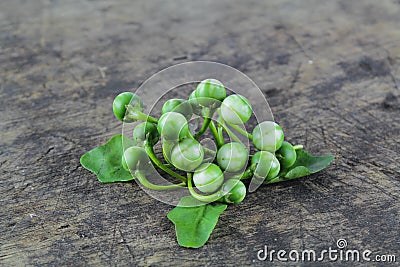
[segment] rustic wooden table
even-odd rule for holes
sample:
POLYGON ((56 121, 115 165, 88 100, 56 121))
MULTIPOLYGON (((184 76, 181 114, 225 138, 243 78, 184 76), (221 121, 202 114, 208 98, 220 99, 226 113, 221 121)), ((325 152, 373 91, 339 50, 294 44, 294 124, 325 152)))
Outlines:
MULTIPOLYGON (((373 254, 395 254, 400 262, 399 210, 400 72, 400 1, 390 1, 256 1, 134 1, 27 1, 0 1, 0 107, 1 113, 0 168, 0 266, 96 266, 227 265, 242 266, 267 264, 257 259, 257 252, 267 244, 270 249, 299 250, 336 248, 336 239, 345 238, 349 249, 371 250, 373 254), (134 183, 102 184, 79 164, 79 157, 90 149, 105 142, 113 135, 121 132, 121 125, 113 116, 110 105, 115 95, 125 89, 136 88, 147 78, 161 69, 179 63, 194 60, 209 60, 225 63, 244 72, 257 83, 266 95, 276 119, 285 130, 288 140, 305 145, 308 150, 316 154, 332 153, 336 155, 334 163, 321 173, 299 180, 264 187, 249 195, 243 203, 224 212, 208 243, 199 250, 185 249, 177 246, 173 225, 165 216, 171 207, 151 198, 134 183)), ((284 264, 275 260, 274 265, 284 264)))

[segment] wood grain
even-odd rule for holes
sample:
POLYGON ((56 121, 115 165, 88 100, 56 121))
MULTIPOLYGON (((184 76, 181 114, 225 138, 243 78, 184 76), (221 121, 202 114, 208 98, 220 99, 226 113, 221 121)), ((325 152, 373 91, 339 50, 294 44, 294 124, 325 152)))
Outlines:
POLYGON ((335 246, 337 238, 346 238, 350 249, 370 249, 374 254, 395 254, 400 258, 399 228, 400 132, 400 1, 265 1, 220 1, 216 2, 158 1, 18 1, 0 1, 0 109, 1 113, 0 166, 0 265, 5 266, 214 266, 229 265, 242 266, 267 264, 257 260, 257 251, 267 245, 272 249, 311 249, 320 250, 335 246), (210 60, 227 64, 244 72, 258 84, 267 98, 277 121, 284 129, 289 142, 305 144, 306 149, 316 154, 335 153, 335 162, 323 172, 295 181, 264 187, 249 195, 243 203, 224 212, 208 243, 198 250, 183 249, 177 245, 172 223, 165 217, 171 207, 149 197, 133 183, 103 185, 79 165, 79 157, 88 150, 107 141, 110 136, 121 132, 121 125, 112 117, 111 104, 115 95, 124 90, 137 87, 152 74, 170 65, 193 60, 210 60))

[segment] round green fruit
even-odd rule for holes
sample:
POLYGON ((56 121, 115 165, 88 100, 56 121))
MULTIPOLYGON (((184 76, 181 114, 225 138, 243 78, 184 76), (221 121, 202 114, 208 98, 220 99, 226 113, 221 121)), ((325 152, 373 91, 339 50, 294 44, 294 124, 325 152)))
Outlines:
POLYGON ((257 177, 265 178, 265 179, 269 180, 274 178, 279 174, 280 168, 280 164, 278 160, 275 156, 275 155, 267 151, 259 151, 252 156, 251 160, 251 164, 256 166, 254 173, 257 177))
POLYGON ((157 126, 158 130, 162 137, 163 138, 167 140, 178 140, 182 139, 186 137, 190 137, 190 132, 188 127, 188 123, 186 119, 182 114, 175 112, 168 112, 164 114, 163 114, 158 121, 158 125, 157 126))
POLYGON ((162 108, 162 114, 164 114, 171 111, 179 113, 185 116, 186 119, 190 119, 193 113, 192 106, 189 101, 182 99, 168 99, 164 104, 162 108))
POLYGON ((193 175, 193 181, 195 185, 198 190, 204 193, 211 193, 217 191, 221 186, 224 180, 223 172, 222 171, 216 164, 210 163, 204 163, 198 167, 195 171, 193 175))
POLYGON ((128 168, 130 172, 134 173, 135 171, 139 171, 143 173, 143 174, 148 173, 151 171, 152 166, 149 158, 147 154, 143 148, 136 146, 132 146, 125 150, 124 154, 123 155, 124 158, 123 163, 128 168))
POLYGON ((232 142, 223 145, 217 152, 217 161, 219 166, 224 170, 228 172, 237 172, 243 169, 246 165, 248 161, 248 152, 246 148, 241 144, 237 142, 232 142))
POLYGON ((204 153, 203 148, 199 142, 193 139, 189 138, 185 138, 177 143, 173 148, 171 152, 171 163, 177 168, 186 172, 190 172, 197 168, 202 162, 204 158, 204 153))
POLYGON ((237 179, 228 179, 222 186, 222 190, 224 195, 223 200, 224 202, 229 203, 237 204, 241 202, 242 202, 246 195, 246 188, 242 181, 241 181, 237 179))
POLYGON ((283 142, 284 138, 284 134, 282 129, 279 125, 272 121, 264 121, 256 126, 253 130, 252 135, 253 143, 257 149, 265 151, 274 152, 280 148, 283 142))
POLYGON ((220 81, 213 79, 207 79, 200 82, 195 91, 195 95, 198 103, 203 106, 208 107, 218 105, 225 99, 226 95, 226 90, 222 83, 220 81))
POLYGON ((284 141, 282 145, 278 151, 276 152, 279 153, 281 156, 280 160, 279 158, 281 164, 284 169, 291 167, 295 162, 297 157, 296 151, 295 150, 291 144, 285 141, 284 141))
POLYGON ((159 140, 160 135, 158 132, 157 127, 155 124, 148 122, 143 122, 136 125, 136 126, 133 131, 133 139, 136 143, 138 145, 143 145, 146 141, 147 143, 148 141, 149 145, 154 146, 159 140))
POLYGON ((245 123, 249 120, 252 114, 252 108, 250 103, 245 97, 241 95, 235 94, 236 95, 231 95, 225 98, 221 105, 221 115, 224 120, 228 123, 236 125, 245 123))
POLYGON ((123 119, 125 118, 126 110, 126 105, 130 105, 134 107, 139 111, 142 112, 144 108, 143 102, 142 101, 140 97, 133 93, 129 92, 124 92, 115 97, 115 98, 113 102, 113 112, 116 118, 121 121, 128 122, 132 122, 136 120, 130 119, 123 119))

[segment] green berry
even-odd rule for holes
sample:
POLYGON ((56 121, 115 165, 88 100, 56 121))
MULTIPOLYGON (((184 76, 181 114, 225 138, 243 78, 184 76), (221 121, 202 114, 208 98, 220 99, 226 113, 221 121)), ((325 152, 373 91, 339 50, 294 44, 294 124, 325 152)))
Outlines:
POLYGON ((256 166, 254 173, 257 176, 262 178, 266 178, 268 180, 275 178, 279 173, 280 169, 280 164, 278 160, 275 156, 275 155, 267 151, 259 151, 253 155, 251 160, 251 164, 256 166))
POLYGON ((147 155, 147 154, 143 148, 135 146, 126 149, 123 155, 124 159, 123 164, 126 164, 126 167, 133 173, 136 171, 140 171, 143 173, 147 173, 151 171, 152 166, 150 160, 147 155))
POLYGON ((142 145, 146 142, 147 142, 152 146, 154 146, 159 140, 160 135, 159 134, 156 125, 152 123, 148 122, 142 122, 142 123, 137 124, 133 131, 133 140, 135 141, 137 145, 142 145))
POLYGON ((198 167, 195 171, 193 177, 193 181, 195 185, 198 190, 204 193, 211 193, 217 191, 221 186, 224 180, 224 177, 222 171, 216 164, 210 163, 204 163, 198 167))
POLYGON ((284 141, 282 145, 278 151, 277 152, 281 155, 280 162, 282 166, 282 168, 286 168, 285 169, 290 167, 295 163, 297 156, 296 152, 292 145, 289 143, 285 141, 284 141))
POLYGON ((280 148, 283 142, 284 138, 283 130, 279 125, 272 121, 264 121, 256 126, 253 130, 252 137, 253 135, 253 143, 257 149, 265 151, 274 152, 280 148))
POLYGON ((248 121, 252 114, 252 108, 250 103, 245 97, 241 95, 235 94, 236 95, 231 95, 225 98, 221 105, 221 115, 224 120, 229 123, 235 125, 242 124, 248 121))
POLYGON ((137 108, 138 111, 142 112, 144 107, 142 100, 136 94, 129 92, 124 92, 115 97, 115 98, 113 102, 113 111, 116 118, 121 121, 129 122, 133 122, 135 120, 129 119, 124 119, 126 112, 126 105, 130 105, 136 108, 137 108))
POLYGON ((162 142, 162 150, 164 158, 168 163, 172 164, 171 159, 171 154, 172 150, 174 147, 178 142, 179 141, 171 140, 173 141, 163 139, 162 142))
POLYGON ((202 162, 204 158, 204 153, 203 148, 199 142, 195 140, 190 138, 186 138, 178 142, 173 148, 171 152, 171 163, 177 168, 184 171, 188 172, 192 171, 198 167, 202 162))
POLYGON ((246 188, 242 181, 241 181, 237 179, 228 179, 222 186, 222 191, 224 195, 223 200, 224 202, 229 203, 238 204, 243 201, 246 195, 246 188))
POLYGON ((192 107, 188 100, 180 99, 168 99, 164 104, 162 108, 162 114, 173 111, 174 112, 180 113, 185 116, 186 119, 190 119, 193 113, 192 107))
POLYGON ((226 96, 226 90, 222 83, 220 81, 213 79, 206 79, 199 83, 199 84, 196 89, 195 94, 198 103, 204 107, 208 107, 217 105, 221 104, 219 103, 224 100, 226 96))
POLYGON ((218 150, 217 155, 217 161, 219 166, 224 170, 231 172, 237 172, 243 169, 246 165, 248 161, 248 152, 246 148, 241 144, 236 142, 232 142, 224 145, 218 150))
POLYGON ((192 107, 192 110, 194 114, 201 116, 202 114, 202 108, 198 102, 196 96, 196 91, 193 91, 190 95, 188 100, 192 107))
POLYGON ((188 123, 186 119, 182 114, 175 112, 167 112, 161 116, 158 122, 157 128, 162 137, 163 138, 167 140, 175 140, 177 141, 186 137, 190 136, 190 132, 188 127, 188 123))

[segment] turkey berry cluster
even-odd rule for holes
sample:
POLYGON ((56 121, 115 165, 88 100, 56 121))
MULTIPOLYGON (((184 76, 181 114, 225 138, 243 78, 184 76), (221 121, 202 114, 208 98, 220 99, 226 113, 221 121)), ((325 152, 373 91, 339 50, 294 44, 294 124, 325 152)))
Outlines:
POLYGON ((187 99, 169 99, 162 105, 162 115, 158 119, 143 113, 144 107, 143 102, 138 95, 130 92, 123 92, 114 99, 113 110, 115 117, 122 122, 129 123, 137 121, 143 121, 135 126, 132 135, 135 145, 125 149, 122 158, 122 166, 127 170, 144 186, 154 190, 171 190, 182 187, 187 187, 191 196, 200 201, 208 202, 240 203, 246 197, 246 188, 242 180, 254 177, 266 182, 271 181, 278 177, 280 172, 291 167, 296 162, 296 150, 303 146, 294 146, 284 140, 284 134, 282 128, 273 121, 264 121, 255 126, 251 134, 242 127, 250 118, 253 112, 251 104, 247 98, 238 94, 227 95, 226 89, 220 81, 213 79, 206 79, 199 83, 196 88, 187 99), (146 178, 153 166, 157 167, 178 179, 180 183, 169 185, 157 185, 149 182, 146 178), (201 144, 200 139, 207 130, 211 131, 216 150, 210 149, 201 144), (249 150, 233 131, 247 137, 258 151, 253 155, 249 155, 249 150), (189 122, 195 116, 199 116, 204 120, 201 128, 196 132, 191 132, 189 122), (160 141, 164 160, 160 160, 155 154, 154 147, 160 141), (224 131, 229 138, 229 142, 225 141, 224 131), (214 114, 218 114, 217 119, 213 120, 214 114), (182 171, 187 175, 181 175, 182 171))

